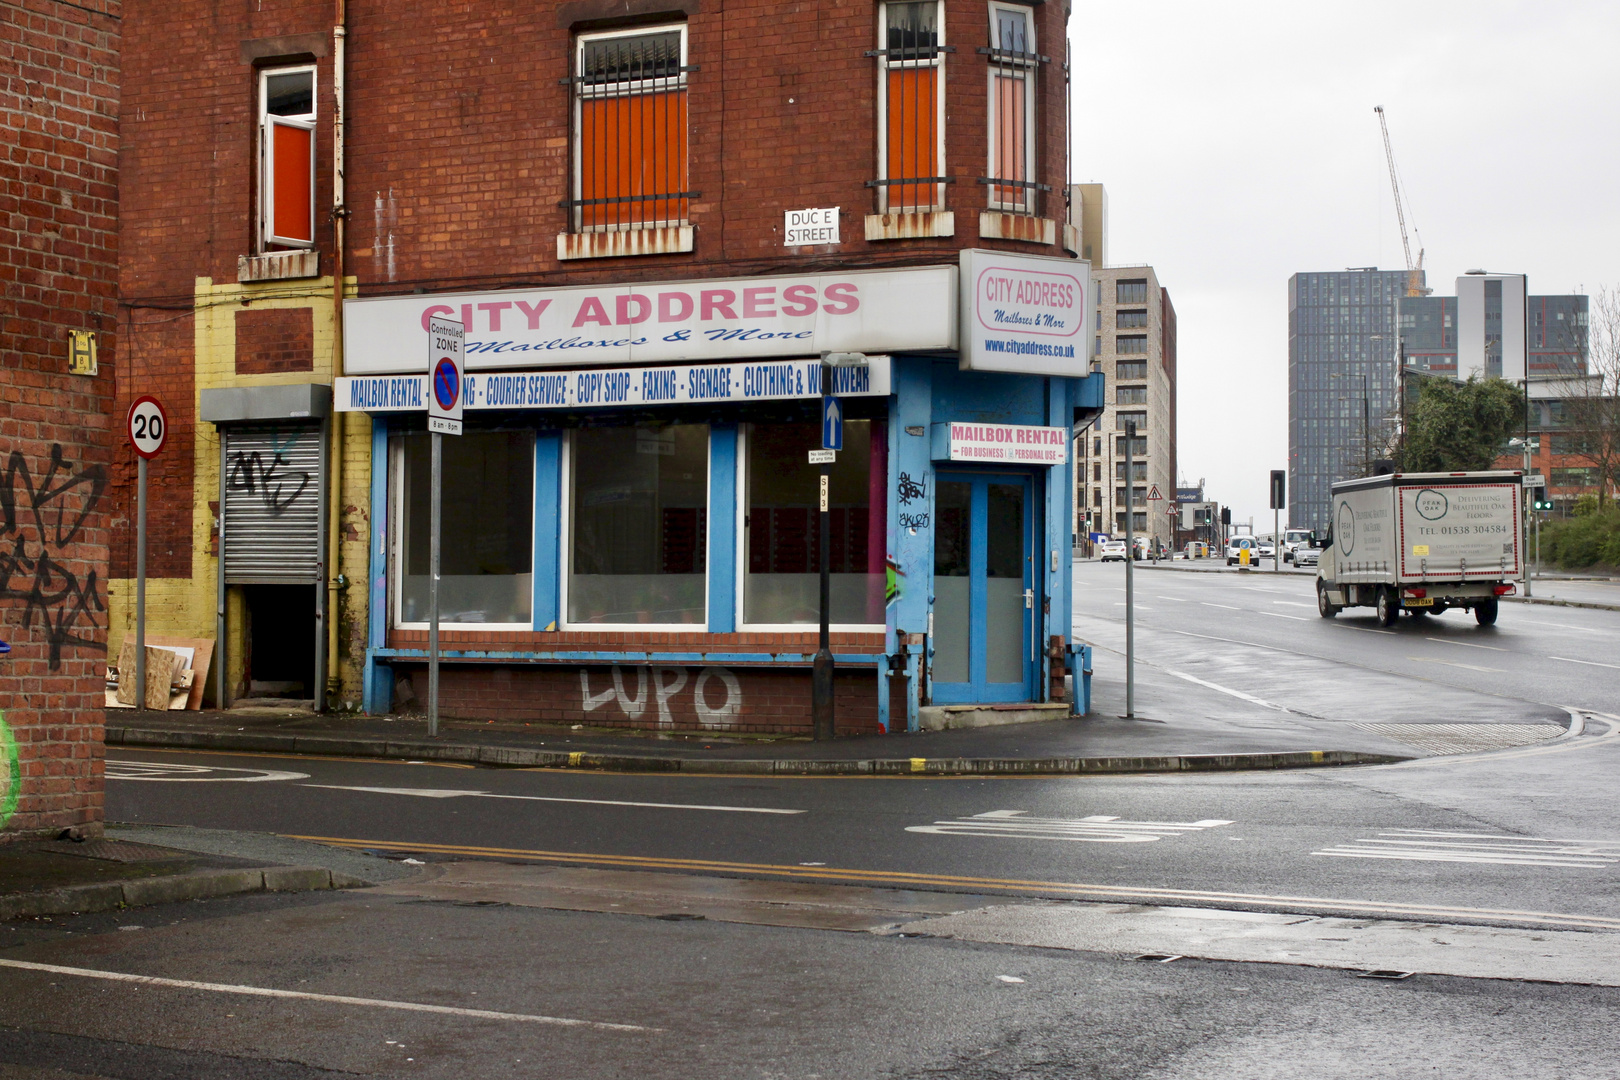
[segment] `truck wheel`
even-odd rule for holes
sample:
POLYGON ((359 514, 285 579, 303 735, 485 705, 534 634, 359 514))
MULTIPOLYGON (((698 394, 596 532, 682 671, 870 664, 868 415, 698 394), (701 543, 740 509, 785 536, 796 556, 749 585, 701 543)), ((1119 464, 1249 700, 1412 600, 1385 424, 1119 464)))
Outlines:
POLYGON ((1393 590, 1385 585, 1378 588, 1376 603, 1376 611, 1379 624, 1385 627, 1394 626, 1398 620, 1400 609, 1393 590))
POLYGON ((1474 605, 1474 614, 1479 625, 1484 626, 1494 625, 1497 620, 1499 603, 1495 598, 1474 605))
POLYGON ((1328 592, 1324 582, 1319 579, 1317 583, 1318 611, 1322 618, 1332 618, 1339 612, 1340 608, 1334 605, 1329 601, 1328 592))

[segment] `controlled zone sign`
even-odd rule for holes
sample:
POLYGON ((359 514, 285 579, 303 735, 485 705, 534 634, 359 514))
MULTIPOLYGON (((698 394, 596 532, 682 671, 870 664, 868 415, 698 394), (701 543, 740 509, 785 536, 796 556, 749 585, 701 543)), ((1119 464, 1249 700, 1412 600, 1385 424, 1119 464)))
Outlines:
POLYGON ((152 459, 160 452, 166 439, 167 425, 165 410, 157 399, 149 395, 141 395, 133 401, 127 415, 127 434, 130 442, 138 455, 146 459, 152 459))
POLYGON ((429 364, 428 430, 442 434, 461 435, 464 399, 462 375, 465 331, 462 323, 434 316, 428 320, 429 364))

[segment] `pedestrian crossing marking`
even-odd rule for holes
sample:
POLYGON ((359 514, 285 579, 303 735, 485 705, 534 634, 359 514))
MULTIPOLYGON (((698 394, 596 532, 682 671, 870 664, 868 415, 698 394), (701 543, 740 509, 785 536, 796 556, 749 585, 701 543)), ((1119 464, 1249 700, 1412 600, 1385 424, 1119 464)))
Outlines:
POLYGON ((1491 834, 1404 829, 1378 833, 1377 838, 1367 838, 1317 851, 1311 854, 1347 858, 1558 867, 1604 867, 1620 862, 1620 842, 1552 839, 1491 834))
POLYGON ((1078 842, 1129 843, 1149 842, 1235 823, 1224 819, 1209 819, 1192 822, 1125 821, 1115 816, 1096 815, 1078 819, 1031 817, 1023 810, 996 810, 968 817, 907 827, 906 831, 928 834, 1001 838, 1061 840, 1078 842))

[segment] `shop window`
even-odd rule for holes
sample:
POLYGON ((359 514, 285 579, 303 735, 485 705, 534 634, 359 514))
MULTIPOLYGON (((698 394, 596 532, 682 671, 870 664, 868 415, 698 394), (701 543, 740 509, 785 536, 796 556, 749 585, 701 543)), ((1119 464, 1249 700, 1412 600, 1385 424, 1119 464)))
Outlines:
POLYGON ((684 425, 579 429, 571 435, 567 539, 567 622, 573 625, 700 626, 706 622, 708 508, 708 426, 684 425))
MULTIPOLYGON (((819 621, 819 579, 820 553, 819 467, 807 464, 807 451, 821 447, 821 432, 818 424, 763 424, 750 427, 746 439, 746 469, 744 622, 753 625, 816 625, 819 621)), ((844 446, 831 470, 829 489, 830 623, 848 626, 870 626, 884 623, 885 593, 887 437, 884 421, 845 420, 844 446)))
MULTIPOLYGON (((440 619, 442 623, 485 624, 526 629, 532 628, 532 581, 534 464, 533 436, 527 432, 469 431, 461 436, 442 439, 440 619)), ((427 432, 415 432, 396 439, 396 504, 404 520, 397 522, 395 624, 425 624, 429 618, 431 499, 431 444, 427 432)))
POLYGON ((943 87, 943 5, 937 0, 918 2, 891 2, 880 5, 879 155, 880 177, 876 182, 881 213, 939 210, 944 207, 943 87))
POLYGON ((989 185, 991 209, 1034 214, 1036 193, 1041 187, 1034 182, 1035 78, 1039 58, 1036 54, 1031 11, 1025 6, 990 5, 989 92, 989 176, 983 181, 989 185))
POLYGON ((578 231, 604 231, 685 224, 692 192, 688 190, 688 132, 686 28, 680 25, 580 35, 576 46, 574 172, 573 227, 578 231))
POLYGON ((315 173, 316 73, 313 65, 294 68, 265 69, 259 75, 259 153, 260 157, 259 236, 262 248, 309 248, 315 244, 315 173))

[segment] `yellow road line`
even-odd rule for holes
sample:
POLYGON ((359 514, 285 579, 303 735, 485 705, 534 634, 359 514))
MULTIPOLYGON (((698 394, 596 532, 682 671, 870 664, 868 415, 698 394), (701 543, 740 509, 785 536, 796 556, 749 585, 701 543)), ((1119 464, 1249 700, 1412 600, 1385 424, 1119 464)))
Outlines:
POLYGON ((184 754, 207 756, 226 756, 307 761, 311 759, 404 765, 409 764, 461 769, 474 769, 480 766, 470 763, 366 757, 357 757, 321 754, 280 753, 263 751, 236 751, 201 748, 175 748, 121 744, 114 744, 106 748, 109 754, 134 753, 151 753, 184 754))
POLYGON ((625 868, 780 877, 811 881, 854 881, 868 885, 904 888, 933 887, 945 890, 1020 892, 1103 902, 1131 902, 1247 905, 1289 910, 1348 912, 1411 920, 1454 919, 1511 922, 1620 931, 1620 918, 1518 910, 1402 904, 1362 900, 1109 885, 826 867, 807 867, 741 862, 373 840, 288 834, 287 838, 358 849, 378 849, 556 863, 601 865, 625 868))

